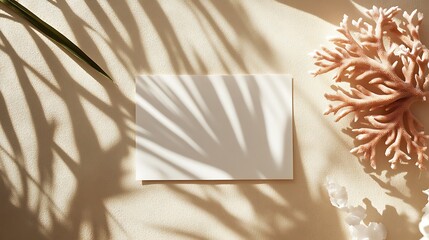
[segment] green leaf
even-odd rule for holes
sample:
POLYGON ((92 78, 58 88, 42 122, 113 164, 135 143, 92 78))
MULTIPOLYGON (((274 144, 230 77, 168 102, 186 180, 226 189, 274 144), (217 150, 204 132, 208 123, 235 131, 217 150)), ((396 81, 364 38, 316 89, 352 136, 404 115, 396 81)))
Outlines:
POLYGON ((19 15, 24 18, 38 30, 44 34, 54 42, 58 45, 78 58, 85 62, 107 78, 113 81, 111 77, 98 65, 78 47, 66 37, 58 31, 35 15, 29 10, 14 0, 0 0, 0 2, 19 15))

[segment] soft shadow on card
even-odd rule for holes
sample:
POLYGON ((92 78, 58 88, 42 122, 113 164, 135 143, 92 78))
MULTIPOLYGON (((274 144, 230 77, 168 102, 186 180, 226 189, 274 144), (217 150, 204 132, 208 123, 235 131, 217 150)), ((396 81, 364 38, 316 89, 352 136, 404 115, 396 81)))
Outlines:
POLYGON ((237 75, 179 76, 167 75, 145 76, 136 77, 136 176, 138 180, 158 181, 163 180, 228 180, 293 179, 293 166, 292 111, 292 77, 288 75, 237 75))

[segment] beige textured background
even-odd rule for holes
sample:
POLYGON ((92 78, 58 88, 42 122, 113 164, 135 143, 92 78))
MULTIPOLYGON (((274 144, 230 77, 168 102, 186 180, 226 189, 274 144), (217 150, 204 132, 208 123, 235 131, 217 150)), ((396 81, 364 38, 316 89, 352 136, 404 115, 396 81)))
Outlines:
MULTIPOLYGON (((355 18, 361 16, 360 8, 371 6, 374 1, 329 0, 325 1, 272 0, 246 1, 151 1, 52 1, 19 1, 71 39, 113 76, 119 87, 114 86, 86 66, 79 64, 22 20, 0 7, 0 171, 0 239, 347 239, 347 233, 340 213, 330 205, 323 184, 327 175, 347 187, 352 204, 362 204, 368 207, 370 221, 382 221, 387 227, 390 239, 419 239, 417 223, 426 200, 420 190, 429 187, 427 173, 420 174, 413 166, 405 166, 396 171, 386 171, 387 165, 382 163, 376 172, 348 152, 353 145, 352 140, 340 130, 347 126, 347 120, 335 125, 332 117, 323 117, 322 113, 327 105, 322 93, 329 90, 329 75, 314 80, 306 73, 314 67, 307 53, 327 42, 325 37, 333 34, 344 12, 355 18), (294 77, 295 109, 295 181, 201 182, 144 185, 134 180, 134 76, 141 74, 165 74, 291 73, 294 77)), ((417 8, 426 15, 424 42, 428 43, 429 5, 426 1, 404 1, 376 1, 385 6, 398 5, 407 10, 417 8)), ((428 106, 416 106, 416 111, 429 129, 429 116, 424 111, 428 106)))

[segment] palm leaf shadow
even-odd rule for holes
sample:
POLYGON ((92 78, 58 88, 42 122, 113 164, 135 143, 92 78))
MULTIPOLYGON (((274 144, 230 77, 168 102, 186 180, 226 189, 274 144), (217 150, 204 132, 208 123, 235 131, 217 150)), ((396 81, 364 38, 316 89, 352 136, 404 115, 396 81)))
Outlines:
MULTIPOLYGON (((286 176, 289 165, 277 166, 268 138, 266 116, 262 108, 259 83, 251 77, 247 80, 241 82, 246 86, 241 88, 233 77, 224 77, 212 81, 200 79, 188 81, 179 78, 181 88, 187 94, 180 96, 170 87, 155 80, 137 81, 137 92, 146 102, 148 106, 137 106, 137 114, 142 114, 141 126, 144 130, 136 135, 152 145, 168 151, 224 171, 229 175, 237 179, 245 178, 251 176, 255 177, 271 175, 280 176, 286 176), (225 106, 225 102, 219 94, 220 85, 225 88, 235 112, 228 111, 225 106), (247 104, 243 94, 250 96, 247 104), (192 103, 183 99, 189 99, 192 103)), ((172 164, 152 148, 140 145, 147 153, 155 155, 168 164, 172 164)), ((263 84, 275 93, 276 86, 268 80, 263 84)), ((281 100, 273 100, 272 104, 277 106, 286 107, 281 104, 281 100)), ((287 158, 287 154, 283 153, 283 158, 287 158)), ((184 169, 179 170, 183 172, 190 173, 184 169)), ((291 134, 290 129, 284 129, 291 134)), ((282 116, 276 116, 282 120, 282 116)))

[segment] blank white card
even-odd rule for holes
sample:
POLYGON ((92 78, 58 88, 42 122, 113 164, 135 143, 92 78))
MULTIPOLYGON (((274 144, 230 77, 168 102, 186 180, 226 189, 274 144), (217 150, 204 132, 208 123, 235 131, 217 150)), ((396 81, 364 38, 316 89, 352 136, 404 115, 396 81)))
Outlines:
POLYGON ((188 76, 158 75, 160 76, 139 76, 136 80, 136 174, 137 180, 242 180, 265 179, 293 179, 293 140, 292 77, 288 75, 228 75, 188 76))

